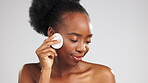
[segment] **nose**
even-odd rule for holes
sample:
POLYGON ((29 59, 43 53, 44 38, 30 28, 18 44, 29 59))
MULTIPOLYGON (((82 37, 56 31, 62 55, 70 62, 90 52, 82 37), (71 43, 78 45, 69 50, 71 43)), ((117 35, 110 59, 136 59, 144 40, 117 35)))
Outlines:
POLYGON ((78 43, 78 47, 77 45, 76 51, 80 53, 84 53, 86 49, 86 45, 84 43, 80 43, 79 45, 78 43))

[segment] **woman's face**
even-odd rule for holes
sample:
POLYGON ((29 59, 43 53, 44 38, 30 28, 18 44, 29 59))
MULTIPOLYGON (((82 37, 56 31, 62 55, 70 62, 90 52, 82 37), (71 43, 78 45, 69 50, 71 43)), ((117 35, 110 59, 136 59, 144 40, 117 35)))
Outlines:
POLYGON ((58 50, 57 51, 58 57, 57 57, 60 62, 70 65, 74 65, 80 61, 81 61, 81 60, 88 51, 89 50, 89 46, 88 46, 91 41, 92 33, 92 29, 91 24, 89 18, 86 14, 82 13, 68 13, 68 14, 63 15, 64 21, 61 25, 58 26, 58 32, 62 35, 64 40, 64 44, 62 48, 58 50))

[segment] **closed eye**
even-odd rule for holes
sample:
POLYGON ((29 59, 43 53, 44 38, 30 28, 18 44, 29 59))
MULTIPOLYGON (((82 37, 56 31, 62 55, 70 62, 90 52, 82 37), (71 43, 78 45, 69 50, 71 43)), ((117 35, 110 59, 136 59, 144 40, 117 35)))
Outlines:
POLYGON ((87 44, 91 43, 91 41, 86 41, 87 44))
POLYGON ((74 43, 78 41, 79 40, 74 40, 70 39, 70 41, 74 42, 74 43))

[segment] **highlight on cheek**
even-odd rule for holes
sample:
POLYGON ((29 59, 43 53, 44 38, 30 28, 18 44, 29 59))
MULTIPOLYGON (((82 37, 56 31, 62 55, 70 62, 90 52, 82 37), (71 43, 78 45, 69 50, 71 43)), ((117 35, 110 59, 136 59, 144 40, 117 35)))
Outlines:
POLYGON ((91 33, 93 33, 93 26, 91 22, 90 21, 89 25, 91 33))
POLYGON ((85 44, 86 53, 89 51, 90 45, 91 44, 85 44))

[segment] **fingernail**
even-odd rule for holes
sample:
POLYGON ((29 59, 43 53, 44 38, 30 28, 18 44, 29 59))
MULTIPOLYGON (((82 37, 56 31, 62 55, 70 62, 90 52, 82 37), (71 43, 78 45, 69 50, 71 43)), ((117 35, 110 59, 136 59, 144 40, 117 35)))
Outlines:
POLYGON ((56 40, 59 42, 61 42, 61 40, 56 40))
POLYGON ((57 56, 57 54, 54 55, 57 56))

